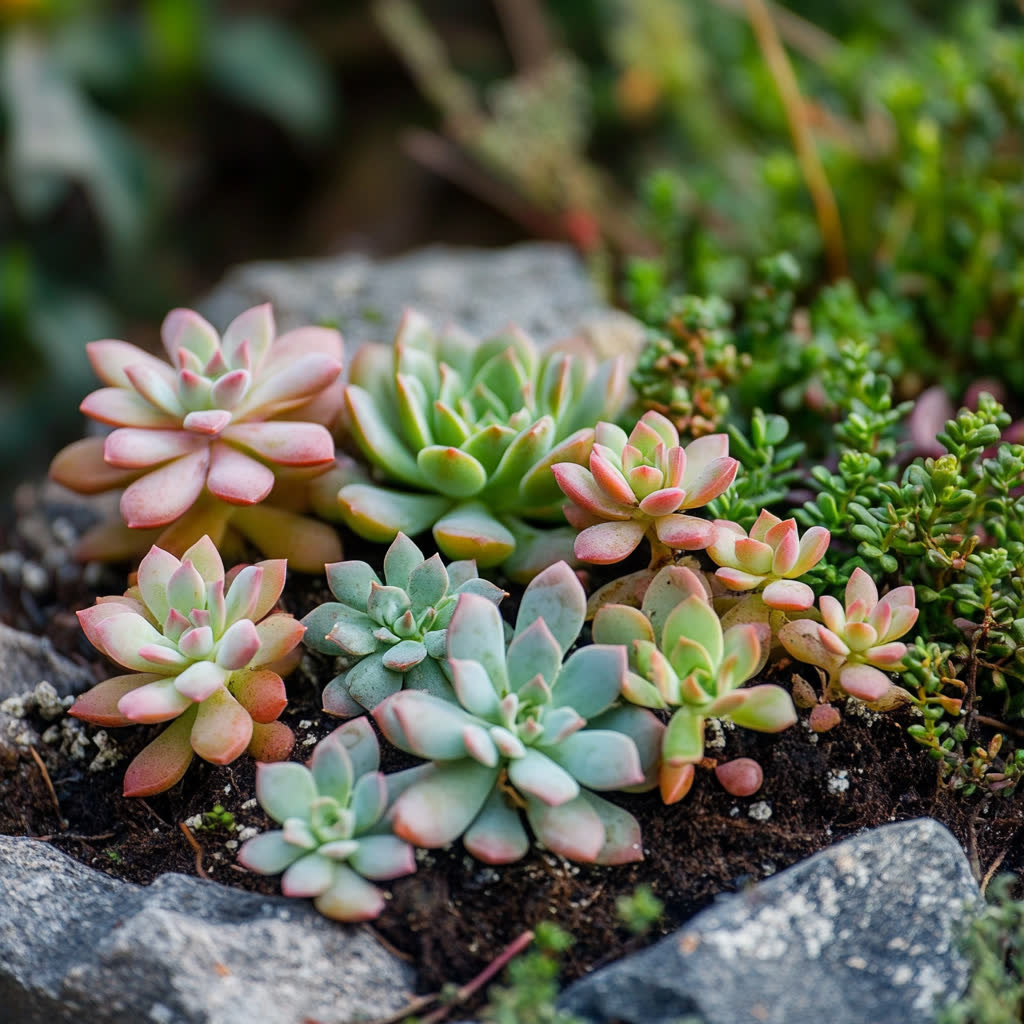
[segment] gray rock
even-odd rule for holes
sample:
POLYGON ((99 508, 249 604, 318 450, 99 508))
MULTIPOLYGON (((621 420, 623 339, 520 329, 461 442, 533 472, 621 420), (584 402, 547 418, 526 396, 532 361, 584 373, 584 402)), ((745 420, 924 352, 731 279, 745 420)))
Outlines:
POLYGON ((967 982, 967 967, 955 947, 954 926, 966 904, 976 906, 980 897, 961 846, 944 827, 929 818, 877 828, 832 847, 738 895, 725 898, 696 916, 682 929, 650 948, 579 981, 564 992, 559 1007, 596 1023, 618 1020, 631 1024, 672 1024, 689 1015, 706 1024, 931 1024, 935 1006, 959 995, 967 982))
POLYGON ((391 341, 405 306, 415 307, 441 324, 452 320, 473 334, 494 333, 514 322, 540 342, 553 341, 568 334, 607 310, 572 249, 558 244, 530 243, 499 250, 429 247, 391 261, 378 262, 357 253, 310 262, 252 263, 235 268, 199 307, 220 329, 242 310, 265 301, 272 301, 280 330, 312 323, 336 324, 346 338, 346 359, 365 341, 391 341))
POLYGON ((56 651, 48 639, 14 629, 0 623, 0 700, 33 690, 42 681, 48 681, 60 696, 75 695, 95 683, 90 670, 73 662, 56 651))
POLYGON ((385 950, 365 929, 339 926, 320 917, 308 904, 249 894, 181 875, 165 874, 145 888, 118 881, 82 865, 42 842, 0 835, 0 1020, 23 1024, 298 1024, 308 1018, 322 1024, 340 1024, 387 1015, 404 1005, 413 982, 412 970, 385 950))

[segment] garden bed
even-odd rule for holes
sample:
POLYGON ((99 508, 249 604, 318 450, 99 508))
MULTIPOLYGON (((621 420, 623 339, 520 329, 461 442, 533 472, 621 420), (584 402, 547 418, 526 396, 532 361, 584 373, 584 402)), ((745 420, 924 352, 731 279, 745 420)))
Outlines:
MULTIPOLYGON (((709 756, 722 760, 749 755, 764 766, 765 784, 753 797, 739 799, 726 794, 710 771, 700 770, 692 791, 680 804, 664 807, 657 793, 612 797, 632 812, 642 827, 645 860, 619 868, 580 865, 536 848, 516 864, 494 869, 473 859, 459 845, 419 853, 417 874, 390 884, 392 897, 373 927, 385 942, 415 965, 423 989, 468 980, 524 929, 551 919, 577 938, 565 961, 564 979, 573 979, 680 925, 720 893, 736 891, 864 828, 929 814, 952 829, 982 874, 999 862, 1004 870, 1024 870, 1024 849, 1015 839, 1024 821, 1016 803, 990 798, 966 798, 938 784, 935 764, 906 734, 910 710, 878 715, 850 701, 839 727, 821 735, 810 732, 804 710, 797 726, 772 736, 734 728, 710 733, 709 756), (622 924, 615 903, 645 882, 665 905, 665 913, 648 939, 638 941, 622 924)), ((0 833, 42 837, 77 859, 114 877, 145 884, 167 871, 201 873, 218 882, 261 893, 277 893, 277 880, 249 873, 235 864, 234 853, 245 828, 265 829, 268 822, 254 800, 254 765, 246 757, 225 768, 197 761, 182 783, 166 793, 143 800, 122 798, 120 766, 92 772, 58 742, 39 746, 54 792, 28 750, 0 778, 0 833), (218 822, 211 813, 218 804, 233 820, 233 828, 218 822)), ((98 681, 112 672, 81 635, 72 613, 117 588, 106 575, 55 558, 44 584, 14 585, 5 577, 0 619, 10 626, 47 636, 59 650, 91 668, 98 681)), ((282 718, 297 731, 296 757, 338 724, 319 710, 319 690, 334 672, 327 658, 310 653, 288 682, 290 706, 282 718)), ((6 564, 37 561, 41 552, 26 538, 39 536, 39 524, 73 513, 78 506, 40 507, 42 490, 24 489, 19 506, 20 521, 3 538, 6 564)), ((292 573, 281 603, 284 610, 300 616, 327 597, 324 580, 292 573)), ((142 727, 111 733, 124 759, 133 757, 156 731, 142 727)), ((344 534, 346 556, 378 561, 384 550, 344 534)), ((772 680, 790 688, 795 673, 813 679, 814 668, 782 664, 772 680)), ((407 767, 414 760, 384 744, 384 771, 407 767)), ((37 718, 40 734, 52 724, 37 718)))

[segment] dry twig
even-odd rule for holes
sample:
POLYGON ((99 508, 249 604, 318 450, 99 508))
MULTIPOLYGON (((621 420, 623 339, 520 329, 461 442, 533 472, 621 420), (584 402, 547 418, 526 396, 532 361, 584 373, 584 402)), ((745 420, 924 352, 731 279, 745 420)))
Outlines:
POLYGON ((179 828, 185 836, 189 844, 195 850, 195 863, 197 875, 205 880, 209 880, 209 875, 205 870, 202 863, 203 851, 201 846, 195 839, 185 821, 179 823, 179 828))
POLYGON ((63 816, 58 798, 52 781, 49 773, 42 759, 34 746, 29 745, 28 749, 34 761, 40 772, 56 812, 59 825, 61 829, 67 828, 68 822, 63 816))
MULTIPOLYGON (((456 1007, 465 1002, 484 986, 513 959, 527 948, 534 938, 534 934, 530 929, 522 933, 470 981, 456 990, 453 996, 423 1019, 422 1024, 439 1024, 456 1007)), ((439 992, 414 998, 399 1011, 388 1017, 376 1020, 372 1024, 398 1024, 411 1015, 416 1014, 441 998, 439 992)))

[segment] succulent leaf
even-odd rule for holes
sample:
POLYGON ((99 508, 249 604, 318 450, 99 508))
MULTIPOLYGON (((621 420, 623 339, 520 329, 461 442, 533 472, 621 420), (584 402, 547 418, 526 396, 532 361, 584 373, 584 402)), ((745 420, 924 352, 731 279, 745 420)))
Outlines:
POLYGON ((315 897, 318 911, 342 921, 359 921, 374 917, 383 906, 383 894, 364 879, 387 880, 415 871, 414 853, 406 841, 380 831, 379 822, 387 807, 389 792, 385 777, 377 771, 379 752, 375 735, 364 719, 341 726, 318 744, 311 759, 312 770, 295 763, 260 765, 257 774, 257 797, 266 812, 284 827, 281 831, 267 833, 248 840, 239 851, 239 861, 249 869, 266 875, 285 870, 280 884, 286 896, 315 897))
POLYGON ((501 564, 516 548, 516 538, 504 521, 522 518, 558 520, 558 491, 551 468, 554 462, 581 462, 589 453, 595 419, 614 416, 622 405, 626 384, 621 358, 598 368, 579 350, 554 351, 541 358, 531 340, 516 329, 478 343, 454 330, 438 336, 422 316, 411 313, 400 326, 393 348, 365 345, 353 362, 345 399, 352 435, 366 458, 391 481, 417 490, 419 498, 443 496, 442 502, 408 504, 393 492, 390 504, 374 503, 372 494, 346 486, 339 497, 344 518, 353 529, 372 540, 391 539, 399 529, 414 533, 432 525, 439 548, 450 557, 475 557, 482 566, 501 564))
POLYGON ((154 785, 173 785, 187 766, 193 751, 214 764, 228 764, 254 742, 254 724, 263 726, 257 747, 286 756, 292 740, 289 729, 268 730, 285 706, 284 686, 278 673, 262 667, 281 660, 297 646, 304 628, 285 613, 264 617, 276 602, 284 582, 284 564, 276 561, 233 570, 225 601, 225 572, 219 553, 207 536, 190 546, 182 560, 155 546, 140 564, 138 584, 123 597, 103 598, 79 617, 88 638, 104 653, 142 673, 110 680, 81 697, 69 712, 77 717, 110 726, 176 720, 167 731, 168 739, 150 744, 126 774, 126 794, 155 794, 154 785))

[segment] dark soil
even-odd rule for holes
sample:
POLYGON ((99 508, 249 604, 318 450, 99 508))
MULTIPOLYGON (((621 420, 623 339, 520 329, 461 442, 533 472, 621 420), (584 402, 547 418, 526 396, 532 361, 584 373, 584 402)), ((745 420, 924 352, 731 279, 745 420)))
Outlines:
MULTIPOLYGON (((564 967, 566 981, 674 929, 718 894, 743 888, 865 827, 929 814, 948 826, 966 848, 980 878, 999 861, 1003 869, 1024 871, 1024 811, 1019 800, 962 796, 938 784, 935 764, 905 735, 909 712, 879 716, 846 709, 840 727, 819 737, 808 730, 804 711, 797 726, 774 737, 727 729, 724 747, 708 751, 720 760, 752 755, 764 767, 765 783, 755 796, 738 800, 723 791, 710 771, 701 770, 688 798, 665 808, 656 794, 613 797, 636 816, 643 830, 644 862, 615 869, 578 865, 538 849, 512 866, 494 868, 475 861, 460 846, 422 853, 417 874, 391 884, 392 900, 373 928, 384 940, 415 963, 424 989, 469 979, 523 930, 546 918, 555 921, 577 937, 564 967), (658 932, 640 941, 621 926, 615 900, 647 882, 666 907, 658 932)), ((52 745, 40 748, 56 793, 59 815, 39 766, 27 751, 0 757, 0 833, 41 837, 78 859, 116 877, 146 884, 165 871, 197 874, 253 891, 277 893, 277 879, 251 874, 234 863, 235 831, 214 827, 195 830, 196 851, 180 824, 221 804, 241 827, 267 828, 267 820, 253 799, 254 767, 246 758, 221 769, 197 760, 181 784, 148 801, 121 797, 123 766, 156 732, 143 726, 114 733, 126 761, 111 770, 93 772, 52 745)), ((97 681, 115 672, 86 643, 72 614, 101 594, 122 591, 125 570, 96 574, 51 556, 47 586, 32 589, 2 576, 0 621, 49 636, 60 650, 93 666, 97 681)), ((319 711, 319 690, 333 673, 327 659, 309 655, 289 681, 290 704, 283 718, 297 731, 296 758, 338 725, 319 711)), ((45 561, 38 544, 54 514, 79 523, 83 514, 77 505, 40 512, 33 490, 19 495, 20 524, 0 535, 0 550, 13 549, 33 560, 45 561)), ((284 609, 300 616, 327 597, 323 580, 293 576, 283 598, 284 609)), ((412 760, 385 747, 384 770, 406 767, 412 760)), ((786 685, 794 674, 792 666, 780 670, 776 680, 786 685)), ((352 540, 347 548, 350 558, 360 542, 352 540)), ((814 669, 799 667, 809 682, 814 669)))

